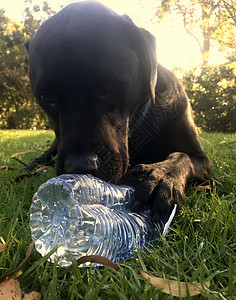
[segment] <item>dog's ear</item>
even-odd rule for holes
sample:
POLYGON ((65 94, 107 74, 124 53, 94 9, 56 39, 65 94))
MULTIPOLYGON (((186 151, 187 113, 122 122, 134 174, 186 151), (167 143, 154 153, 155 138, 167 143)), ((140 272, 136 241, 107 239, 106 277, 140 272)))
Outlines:
POLYGON ((150 93, 153 103, 155 103, 155 89, 157 77, 157 67, 156 48, 156 41, 154 36, 144 29, 142 28, 140 28, 141 33, 143 37, 145 45, 146 45, 146 51, 147 51, 145 56, 146 60, 145 62, 149 68, 150 84, 150 93))
POLYGON ((30 40, 31 39, 27 40, 24 44, 26 48, 28 53, 29 53, 30 40))
POLYGON ((122 17, 130 24, 133 30, 132 33, 132 39, 130 36, 130 40, 133 39, 135 40, 134 44, 136 45, 136 50, 143 64, 143 68, 145 75, 149 79, 150 93, 153 103, 155 103, 155 90, 157 73, 157 69, 156 46, 156 41, 154 36, 146 30, 142 28, 137 27, 132 20, 128 15, 123 15, 122 17))

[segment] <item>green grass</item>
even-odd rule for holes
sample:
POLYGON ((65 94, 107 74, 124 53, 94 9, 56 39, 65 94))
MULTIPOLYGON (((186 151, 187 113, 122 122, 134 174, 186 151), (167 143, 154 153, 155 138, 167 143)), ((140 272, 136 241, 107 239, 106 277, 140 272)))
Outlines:
MULTIPOLYGON (((236 136, 232 134, 213 134, 201 133, 201 140, 205 150, 211 159, 213 166, 211 177, 216 183, 216 189, 210 190, 199 190, 192 186, 186 192, 186 199, 184 207, 172 226, 171 233, 161 246, 146 252, 138 251, 137 257, 121 263, 117 272, 106 267, 102 268, 74 268, 72 272, 62 279, 57 279, 57 275, 64 269, 51 264, 34 250, 28 261, 22 270, 17 276, 23 291, 28 292, 35 290, 41 293, 44 299, 171 299, 175 299, 157 290, 137 272, 141 269, 151 275, 184 281, 205 283, 209 279, 211 283, 210 289, 205 289, 201 295, 192 298, 197 299, 236 299, 236 252, 235 223, 236 218, 235 209, 235 190, 236 136), (221 140, 226 142, 220 144, 221 140)), ((0 170, 0 235, 5 241, 8 246, 7 251, 0 253, 0 275, 3 275, 15 269, 24 259, 27 248, 31 241, 29 225, 29 210, 32 197, 39 185, 55 175, 55 169, 50 169, 41 173, 35 177, 27 178, 17 183, 15 179, 20 175, 24 174, 23 165, 10 158, 13 153, 25 150, 36 150, 32 153, 23 154, 19 157, 27 164, 37 155, 44 151, 53 140, 53 133, 46 131, 17 131, 0 131, 0 165, 7 165, 15 170, 0 170)))

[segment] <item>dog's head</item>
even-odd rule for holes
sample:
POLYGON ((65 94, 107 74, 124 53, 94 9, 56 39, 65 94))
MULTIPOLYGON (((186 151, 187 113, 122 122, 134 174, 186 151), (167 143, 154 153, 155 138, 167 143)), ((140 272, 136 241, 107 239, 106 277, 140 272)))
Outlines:
POLYGON ((57 138, 58 146, 57 173, 91 173, 106 180, 116 182, 126 171, 129 163, 128 148, 129 125, 132 118, 139 107, 143 107, 150 97, 154 100, 155 95, 154 86, 156 71, 155 42, 153 36, 144 30, 137 28, 127 16, 121 16, 97 2, 82 2, 69 5, 43 24, 26 45, 29 53, 31 86, 38 102, 48 115, 57 138))

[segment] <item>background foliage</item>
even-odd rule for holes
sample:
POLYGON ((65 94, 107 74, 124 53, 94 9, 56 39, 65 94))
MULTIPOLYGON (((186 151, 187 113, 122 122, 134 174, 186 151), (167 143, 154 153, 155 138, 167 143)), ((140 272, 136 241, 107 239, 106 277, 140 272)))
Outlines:
POLYGON ((208 131, 235 132, 236 128, 236 76, 236 64, 235 55, 230 58, 228 62, 224 64, 215 66, 204 65, 198 74, 194 69, 184 73, 183 82, 194 111, 195 123, 203 129, 203 130, 208 131))
MULTIPOLYGON (((16 128, 21 129, 38 128, 44 128, 49 126, 47 118, 44 113, 35 101, 30 85, 28 75, 28 55, 26 50, 24 44, 41 24, 43 20, 39 20, 34 17, 34 13, 37 13, 40 9, 39 5, 25 9, 25 19, 23 23, 16 21, 5 16, 4 10, 0 10, 0 94, 0 129, 11 129, 16 128)), ((41 9, 49 16, 53 13, 47 4, 46 1, 41 9)))
MULTIPOLYGON (((183 81, 194 110, 195 120, 197 126, 207 131, 215 131, 232 132, 236 131, 235 113, 236 109, 236 88, 235 84, 236 68, 236 53, 235 49, 236 43, 235 35, 236 31, 236 6, 234 0, 190 0, 186 1, 168 0, 162 0, 157 9, 156 18, 153 22, 161 22, 167 15, 176 13, 182 16, 185 31, 197 40, 202 57, 202 65, 197 68, 183 72, 183 81), (209 65, 209 55, 212 46, 223 52, 227 57, 224 64, 213 66, 209 65)), ((18 22, 5 16, 4 11, 0 9, 0 129, 33 129, 49 128, 47 117, 37 104, 32 93, 28 77, 28 56, 24 44, 45 19, 49 17, 54 13, 46 1, 41 8, 38 4, 33 7, 30 1, 26 1, 27 5, 24 22, 18 22), (38 19, 38 14, 42 15, 38 19)))

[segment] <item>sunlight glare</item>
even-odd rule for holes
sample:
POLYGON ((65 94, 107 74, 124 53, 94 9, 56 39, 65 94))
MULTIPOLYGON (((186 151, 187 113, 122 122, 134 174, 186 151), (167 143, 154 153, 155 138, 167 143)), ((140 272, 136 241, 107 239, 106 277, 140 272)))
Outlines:
MULTIPOLYGON (((158 1, 154 0, 99 0, 101 2, 115 11, 119 14, 125 14, 129 15, 137 26, 145 28, 149 31, 156 37, 157 45, 157 58, 159 62, 168 68, 173 69, 179 68, 184 70, 188 69, 192 66, 198 66, 201 62, 201 56, 198 44, 192 37, 185 32, 180 15, 172 16, 163 20, 162 24, 158 24, 155 15, 157 8, 158 1)), ((24 4, 24 0, 0 0, 0 7, 4 8, 8 17, 11 17, 19 21, 22 20, 25 6, 24 4)), ((61 7, 76 1, 58 0, 52 0, 48 1, 50 5, 55 11, 59 11, 61 7)), ((215 51, 210 57, 210 63, 215 64, 223 61, 219 53, 215 51)), ((33 0, 33 4, 42 4, 44 0, 33 0)))

